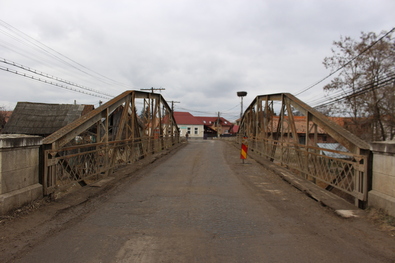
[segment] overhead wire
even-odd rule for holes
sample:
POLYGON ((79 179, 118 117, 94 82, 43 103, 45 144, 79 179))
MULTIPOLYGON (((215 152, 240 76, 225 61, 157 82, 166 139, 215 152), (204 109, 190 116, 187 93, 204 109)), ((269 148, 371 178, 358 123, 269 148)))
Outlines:
POLYGON ((185 110, 189 112, 194 112, 202 114, 212 114, 212 112, 206 111, 199 111, 185 108, 181 107, 177 107, 180 109, 185 110))
POLYGON ((384 38, 390 34, 394 31, 395 31, 395 27, 392 29, 377 40, 367 47, 357 55, 352 58, 347 62, 328 75, 322 79, 310 86, 299 92, 294 95, 297 96, 309 90, 317 85, 321 83, 341 70, 367 51, 379 42, 384 38))
MULTIPOLYGON (((62 63, 93 78, 97 81, 101 82, 108 85, 116 84, 124 87, 131 88, 131 87, 125 84, 115 80, 107 77, 102 74, 92 70, 72 59, 64 55, 50 47, 31 37, 20 30, 0 19, 0 24, 9 31, 7 32, 1 30, 0 32, 15 40, 20 43, 29 45, 37 50, 61 63, 62 63)), ((18 53, 22 55, 24 54, 18 53)))
POLYGON ((83 86, 77 84, 51 75, 32 69, 29 67, 24 66, 20 64, 14 63, 16 62, 9 61, 3 58, 0 58, 0 62, 6 64, 19 68, 44 77, 58 81, 69 85, 77 87, 81 89, 88 90, 88 91, 103 95, 110 98, 114 97, 116 96, 107 93, 101 92, 97 90, 83 86))
POLYGON ((372 87, 379 87, 380 89, 382 85, 387 84, 392 81, 395 77, 395 73, 392 73, 382 78, 375 84, 377 85, 373 86, 371 82, 366 83, 359 87, 357 91, 353 91, 351 90, 344 92, 346 91, 340 90, 336 92, 337 96, 333 96, 329 99, 318 101, 318 103, 323 104, 324 104, 328 101, 333 100, 337 100, 341 98, 345 98, 351 96, 353 93, 353 96, 360 94, 364 91, 370 90, 368 89, 372 87))
POLYGON ((343 100, 349 98, 362 95, 370 91, 376 90, 385 87, 387 84, 395 81, 395 73, 393 73, 388 76, 384 78, 380 79, 380 81, 374 85, 371 84, 373 83, 367 83, 365 84, 355 92, 351 91, 341 96, 335 97, 330 100, 327 101, 312 107, 317 108, 321 108, 343 100))
POLYGON ((0 66, 0 70, 2 70, 8 72, 31 79, 45 83, 51 85, 61 88, 76 92, 96 97, 107 99, 111 99, 113 97, 110 97, 93 93, 86 92, 82 90, 80 90, 73 88, 54 82, 43 79, 38 78, 32 75, 31 75, 14 70, 6 67, 0 66))

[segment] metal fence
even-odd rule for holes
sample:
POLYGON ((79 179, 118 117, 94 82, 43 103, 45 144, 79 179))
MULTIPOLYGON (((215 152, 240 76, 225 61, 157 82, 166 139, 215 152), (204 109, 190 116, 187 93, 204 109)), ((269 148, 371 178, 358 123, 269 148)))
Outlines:
POLYGON ((53 192, 57 189, 67 188, 71 184, 76 182, 85 184, 87 180, 94 181, 107 177, 113 171, 117 169, 134 163, 152 154, 158 153, 173 146, 173 141, 169 138, 152 138, 146 138, 129 140, 115 141, 107 143, 95 143, 62 148, 60 151, 48 150, 45 151, 45 174, 44 179, 47 193, 53 192))
POLYGON ((172 147, 180 142, 179 132, 171 110, 162 96, 158 94, 135 91, 127 91, 95 110, 85 115, 44 139, 42 181, 44 189, 44 194, 49 195, 78 183, 82 185, 88 182, 93 182, 106 177, 112 173, 115 169, 132 164, 141 159, 172 147))
POLYGON ((328 190, 337 189, 354 199, 355 205, 362 207, 366 204, 369 187, 371 183, 370 153, 369 144, 363 141, 323 115, 290 94, 284 93, 258 96, 246 110, 241 121, 238 138, 240 144, 243 136, 247 138, 249 149, 277 164, 285 167, 328 190), (338 145, 338 149, 332 149, 327 145, 338 145))
MULTIPOLYGON (((322 187, 331 190, 335 188, 361 201, 365 201, 367 197, 368 173, 368 156, 364 155, 358 155, 347 152, 337 151, 329 149, 290 143, 282 143, 277 140, 247 138, 249 150, 283 167, 287 168, 306 179, 318 184, 322 187), (342 156, 338 158, 332 156, 342 156)), ((241 142, 241 135, 238 141, 241 142)))

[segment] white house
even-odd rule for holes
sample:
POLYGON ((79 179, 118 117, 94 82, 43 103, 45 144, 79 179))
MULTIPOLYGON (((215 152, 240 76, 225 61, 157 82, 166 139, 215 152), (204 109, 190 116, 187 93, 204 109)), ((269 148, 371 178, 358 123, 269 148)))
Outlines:
POLYGON ((203 123, 188 112, 174 112, 173 114, 176 121, 177 125, 180 130, 180 136, 185 136, 188 132, 190 138, 203 138, 204 134, 204 127, 203 123))

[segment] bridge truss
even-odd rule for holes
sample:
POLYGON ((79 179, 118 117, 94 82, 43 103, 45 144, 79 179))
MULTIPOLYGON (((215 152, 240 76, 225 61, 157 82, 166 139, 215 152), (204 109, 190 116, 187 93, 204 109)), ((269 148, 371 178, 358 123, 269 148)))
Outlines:
POLYGON ((275 163, 285 167, 328 190, 340 192, 340 195, 348 199, 353 199, 356 206, 363 207, 367 200, 367 195, 371 176, 370 165, 370 145, 349 132, 314 109, 288 93, 257 96, 245 112, 242 118, 239 130, 239 143, 243 137, 247 137, 249 149, 275 163))
POLYGON ((160 94, 135 91, 125 91, 125 92, 47 137, 43 140, 44 148, 43 182, 44 194, 48 195, 66 188, 75 183, 84 184, 88 181, 95 181, 107 177, 117 168, 131 164, 147 156, 171 147, 179 142, 179 132, 170 107, 160 94))

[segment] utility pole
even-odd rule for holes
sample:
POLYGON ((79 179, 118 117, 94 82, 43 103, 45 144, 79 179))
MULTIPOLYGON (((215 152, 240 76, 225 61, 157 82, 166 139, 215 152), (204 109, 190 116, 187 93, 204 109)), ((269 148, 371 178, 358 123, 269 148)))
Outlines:
MULTIPOLYGON (((178 101, 168 101, 171 102, 171 114, 174 119, 174 103, 181 103, 178 101)), ((174 128, 173 124, 173 121, 171 121, 171 128, 172 132, 174 128)), ((170 134, 172 134, 171 137, 172 135, 172 140, 174 140, 173 136, 173 132, 170 134)), ((179 132, 178 128, 177 126, 177 129, 179 132)))
POLYGON ((151 90, 151 93, 154 93, 154 90, 160 90, 158 91, 163 90, 165 90, 165 88, 156 88, 150 87, 152 88, 144 89, 139 89, 142 90, 151 90))
POLYGON ((237 91, 237 96, 241 98, 241 107, 240 118, 240 122, 243 115, 243 96, 244 98, 247 94, 247 92, 243 91, 239 91, 238 93, 237 91))
POLYGON ((217 138, 221 137, 220 136, 220 127, 219 129, 220 121, 220 112, 218 112, 217 125, 216 124, 217 128, 217 138))
POLYGON ((168 101, 171 102, 171 109, 173 113, 174 111, 174 104, 177 103, 181 103, 178 101, 168 101))

